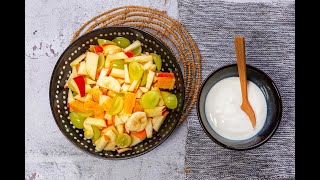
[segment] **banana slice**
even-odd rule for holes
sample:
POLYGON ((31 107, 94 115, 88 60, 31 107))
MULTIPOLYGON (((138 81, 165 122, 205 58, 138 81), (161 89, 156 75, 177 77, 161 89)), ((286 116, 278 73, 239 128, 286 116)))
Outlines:
POLYGON ((111 90, 116 92, 120 92, 121 86, 119 82, 114 78, 110 76, 106 76, 108 77, 103 77, 97 81, 97 85, 111 90))
POLYGON ((147 126, 148 122, 147 117, 145 112, 134 112, 126 122, 125 125, 126 130, 132 131, 135 132, 139 132, 143 130, 147 126))

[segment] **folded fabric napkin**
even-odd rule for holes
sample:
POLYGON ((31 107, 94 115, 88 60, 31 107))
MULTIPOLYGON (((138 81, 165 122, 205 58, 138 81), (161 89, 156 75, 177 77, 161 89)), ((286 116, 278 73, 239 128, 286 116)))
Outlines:
POLYGON ((210 73, 218 68, 228 64, 236 63, 234 44, 234 34, 244 34, 246 43, 246 55, 247 63, 260 69, 270 76, 279 88, 283 103, 283 112, 281 122, 277 131, 274 135, 268 142, 257 148, 245 151, 239 151, 229 150, 221 147, 210 140, 201 127, 194 108, 188 118, 188 132, 186 146, 186 153, 185 166, 187 179, 295 179, 295 173, 295 64, 294 60, 295 56, 295 5, 293 1, 254 3, 241 3, 220 1, 202 0, 197 1, 189 0, 178 0, 179 16, 179 20, 185 27, 198 44, 202 58, 202 81, 210 73))

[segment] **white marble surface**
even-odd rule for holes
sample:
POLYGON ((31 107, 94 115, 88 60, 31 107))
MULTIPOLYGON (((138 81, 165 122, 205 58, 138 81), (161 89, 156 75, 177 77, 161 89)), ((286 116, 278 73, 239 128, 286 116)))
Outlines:
POLYGON ((169 15, 174 18, 178 18, 177 2, 172 0, 135 0, 129 1, 109 0, 105 1, 101 0, 26 0, 25 63, 25 82, 26 86, 25 97, 26 110, 25 141, 25 179, 81 179, 85 180, 94 179, 144 179, 148 180, 153 179, 184 179, 185 176, 184 171, 185 144, 187 129, 186 123, 177 129, 163 144, 152 151, 142 156, 126 160, 115 161, 99 159, 86 154, 75 147, 62 135, 55 123, 49 105, 49 81, 54 65, 63 51, 68 45, 74 31, 81 26, 82 23, 94 16, 111 8, 126 5, 142 5, 157 8, 163 10, 167 10, 169 15))

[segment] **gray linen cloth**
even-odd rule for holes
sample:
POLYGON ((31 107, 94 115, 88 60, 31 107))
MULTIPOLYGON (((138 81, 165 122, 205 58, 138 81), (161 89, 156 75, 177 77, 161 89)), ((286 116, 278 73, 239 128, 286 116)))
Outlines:
POLYGON ((194 108, 188 118, 188 132, 186 146, 185 170, 187 179, 295 179, 295 64, 294 60, 295 56, 295 2, 241 3, 205 0, 194 1, 192 0, 178 0, 179 15, 179 19, 197 43, 201 52, 202 58, 202 81, 210 73, 220 67, 229 64, 236 63, 234 45, 234 34, 241 34, 245 35, 247 63, 261 69, 273 79, 280 91, 283 102, 283 112, 281 122, 277 131, 269 141, 261 146, 252 150, 244 151, 237 151, 225 149, 211 141, 202 129, 200 125, 194 108))

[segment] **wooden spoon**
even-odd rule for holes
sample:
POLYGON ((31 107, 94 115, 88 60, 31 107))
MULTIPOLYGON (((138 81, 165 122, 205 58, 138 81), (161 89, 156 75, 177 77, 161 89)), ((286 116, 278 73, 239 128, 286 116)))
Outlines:
POLYGON ((234 40, 236 53, 238 71, 239 75, 241 88, 242 96, 242 103, 241 108, 248 116, 250 120, 253 127, 254 129, 256 124, 256 119, 255 114, 249 102, 247 92, 247 85, 246 68, 245 49, 245 44, 244 37, 240 35, 236 35, 235 38, 235 42, 234 40))

